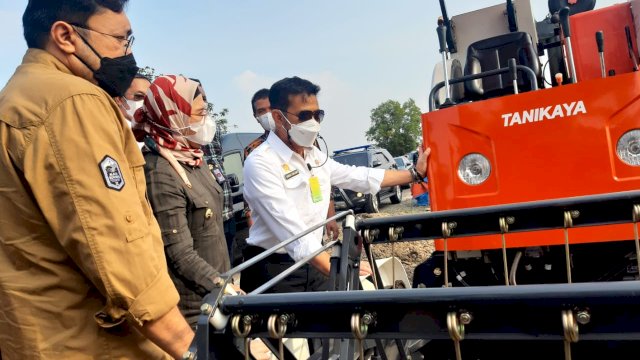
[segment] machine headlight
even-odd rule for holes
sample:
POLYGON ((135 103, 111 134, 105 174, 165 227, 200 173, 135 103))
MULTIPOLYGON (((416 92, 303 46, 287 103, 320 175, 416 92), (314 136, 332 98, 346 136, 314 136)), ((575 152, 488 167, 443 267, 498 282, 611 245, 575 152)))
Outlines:
POLYGON ((476 153, 465 155, 460 162, 458 169, 458 175, 463 182, 469 185, 479 185, 486 181, 491 172, 491 166, 489 160, 483 155, 476 153))
POLYGON ((617 145, 616 151, 619 158, 625 163, 631 166, 640 166, 640 130, 636 129, 627 132, 618 140, 617 145))

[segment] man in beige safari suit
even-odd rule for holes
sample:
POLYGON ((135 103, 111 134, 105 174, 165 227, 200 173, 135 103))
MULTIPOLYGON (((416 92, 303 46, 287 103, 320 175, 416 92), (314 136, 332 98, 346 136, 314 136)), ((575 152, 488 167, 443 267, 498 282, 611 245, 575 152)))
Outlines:
POLYGON ((3 359, 66 359, 99 358, 156 359, 182 356, 193 338, 193 332, 177 309, 178 295, 167 271, 160 232, 145 195, 144 161, 133 136, 112 97, 123 95, 138 70, 130 50, 133 41, 129 21, 123 10, 126 0, 30 0, 23 16, 24 34, 29 48, 22 63, 0 94, 0 349, 3 359))

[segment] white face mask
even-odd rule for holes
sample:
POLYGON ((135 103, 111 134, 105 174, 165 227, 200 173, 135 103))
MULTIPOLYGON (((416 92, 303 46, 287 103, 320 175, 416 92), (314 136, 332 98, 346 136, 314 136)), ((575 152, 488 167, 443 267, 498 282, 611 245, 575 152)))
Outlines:
POLYGON ((196 134, 186 135, 185 138, 190 141, 200 145, 205 145, 210 143, 215 135, 217 129, 215 123, 209 114, 202 120, 202 122, 190 125, 189 128, 196 134))
POLYGON ((129 108, 125 113, 129 116, 127 117, 133 119, 135 111, 142 107, 143 105, 143 100, 136 101, 132 100, 126 100, 126 104, 127 104, 129 108))
POLYGON ((300 146, 305 147, 311 147, 314 143, 321 128, 320 123, 314 119, 308 120, 295 125, 290 122, 284 114, 282 114, 286 121, 290 124, 291 128, 288 131, 289 136, 294 142, 300 146))
POLYGON ((274 120, 270 111, 266 113, 255 118, 258 121, 265 131, 272 131, 276 128, 274 120))

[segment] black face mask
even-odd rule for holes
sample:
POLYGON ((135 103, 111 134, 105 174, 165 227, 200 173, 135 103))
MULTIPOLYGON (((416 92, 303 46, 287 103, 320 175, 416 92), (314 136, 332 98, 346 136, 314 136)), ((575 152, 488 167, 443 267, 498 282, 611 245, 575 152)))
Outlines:
POLYGON ((83 41, 100 59, 100 66, 97 70, 93 70, 83 59, 74 54, 83 64, 93 72, 95 80, 98 82, 98 86, 104 90, 112 97, 119 97, 124 96, 125 92, 130 86, 139 68, 138 68, 134 57, 132 53, 116 58, 102 57, 81 35, 80 37, 83 41))

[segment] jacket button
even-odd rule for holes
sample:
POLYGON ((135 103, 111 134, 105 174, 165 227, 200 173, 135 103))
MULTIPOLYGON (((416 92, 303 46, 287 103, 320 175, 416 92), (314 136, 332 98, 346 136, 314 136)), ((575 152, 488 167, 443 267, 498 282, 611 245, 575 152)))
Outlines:
POLYGON ((133 216, 131 215, 126 215, 125 220, 126 218, 126 221, 130 223, 133 222, 133 216))
POLYGON ((210 219, 213 215, 213 211, 209 208, 208 208, 205 213, 205 217, 206 219, 210 219))
POLYGON ((172 232, 174 234, 178 233, 177 229, 173 229, 172 232))

